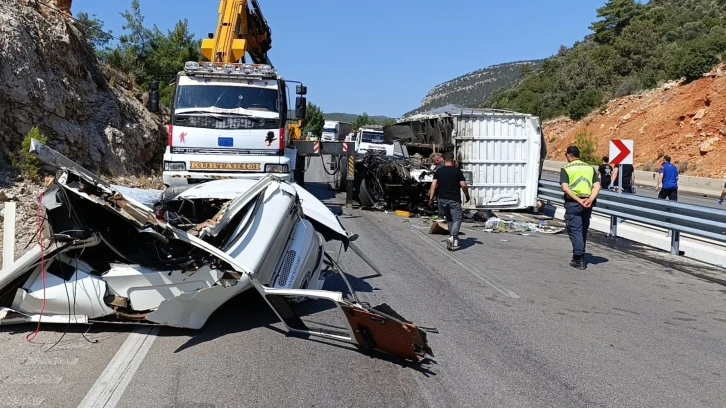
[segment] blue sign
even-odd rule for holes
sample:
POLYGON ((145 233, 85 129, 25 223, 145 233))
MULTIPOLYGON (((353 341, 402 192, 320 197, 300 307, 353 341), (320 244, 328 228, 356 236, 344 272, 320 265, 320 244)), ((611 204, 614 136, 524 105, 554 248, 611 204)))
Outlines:
POLYGON ((218 140, 218 146, 223 147, 233 147, 233 138, 225 137, 219 137, 218 140))

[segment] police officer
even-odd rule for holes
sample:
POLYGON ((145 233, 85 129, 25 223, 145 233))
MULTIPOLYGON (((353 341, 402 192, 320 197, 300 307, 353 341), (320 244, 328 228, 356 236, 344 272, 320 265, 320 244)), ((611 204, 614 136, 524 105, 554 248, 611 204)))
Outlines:
POLYGON ((573 258, 570 265, 576 269, 586 270, 585 251, 587 235, 593 206, 601 188, 595 169, 591 166, 581 161, 579 147, 571 146, 566 149, 566 157, 568 164, 561 170, 560 179, 561 188, 565 194, 565 219, 567 230, 573 249, 573 258))

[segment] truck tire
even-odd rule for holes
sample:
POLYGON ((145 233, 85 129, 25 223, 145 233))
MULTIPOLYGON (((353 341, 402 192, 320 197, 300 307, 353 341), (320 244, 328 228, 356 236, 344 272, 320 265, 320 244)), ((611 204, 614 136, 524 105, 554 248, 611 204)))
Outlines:
POLYGON ((359 201, 362 207, 372 207, 376 204, 366 185, 366 181, 362 180, 360 187, 359 196, 359 201))

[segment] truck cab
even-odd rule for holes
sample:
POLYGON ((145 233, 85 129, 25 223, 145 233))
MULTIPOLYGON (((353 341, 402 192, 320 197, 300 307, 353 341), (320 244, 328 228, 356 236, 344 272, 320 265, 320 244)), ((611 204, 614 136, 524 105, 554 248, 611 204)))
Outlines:
POLYGON ((344 141, 346 137, 352 130, 352 124, 344 122, 336 121, 325 121, 324 124, 321 139, 321 141, 326 142, 335 142, 344 141))
MULTIPOLYGON (((168 187, 202 183, 210 180, 239 178, 258 179, 269 173, 273 173, 286 180, 293 181, 297 157, 297 152, 290 140, 290 132, 286 132, 288 121, 287 84, 272 66, 263 64, 238 64, 203 62, 186 62, 184 71, 177 74, 168 133, 168 143, 163 159, 163 182, 168 187)), ((305 116, 305 97, 299 96, 296 101, 296 116, 305 116)), ((158 108, 158 96, 152 86, 149 106, 158 108)), ((298 86, 298 94, 302 95, 304 87, 298 86)))
POLYGON ((394 143, 385 140, 384 133, 382 126, 367 126, 365 127, 361 127, 355 136, 355 145, 357 154, 365 154, 369 151, 374 154, 379 154, 385 156, 394 156, 394 143))

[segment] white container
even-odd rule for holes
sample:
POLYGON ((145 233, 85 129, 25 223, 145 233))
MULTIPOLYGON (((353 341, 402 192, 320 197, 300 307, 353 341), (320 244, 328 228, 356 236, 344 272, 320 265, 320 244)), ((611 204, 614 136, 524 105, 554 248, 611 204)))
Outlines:
POLYGON ((525 209, 529 207, 536 208, 540 175, 546 154, 546 147, 538 116, 505 111, 476 109, 464 109, 458 112, 451 112, 453 120, 453 136, 455 148, 455 158, 467 177, 471 201, 462 205, 467 209, 525 209))

